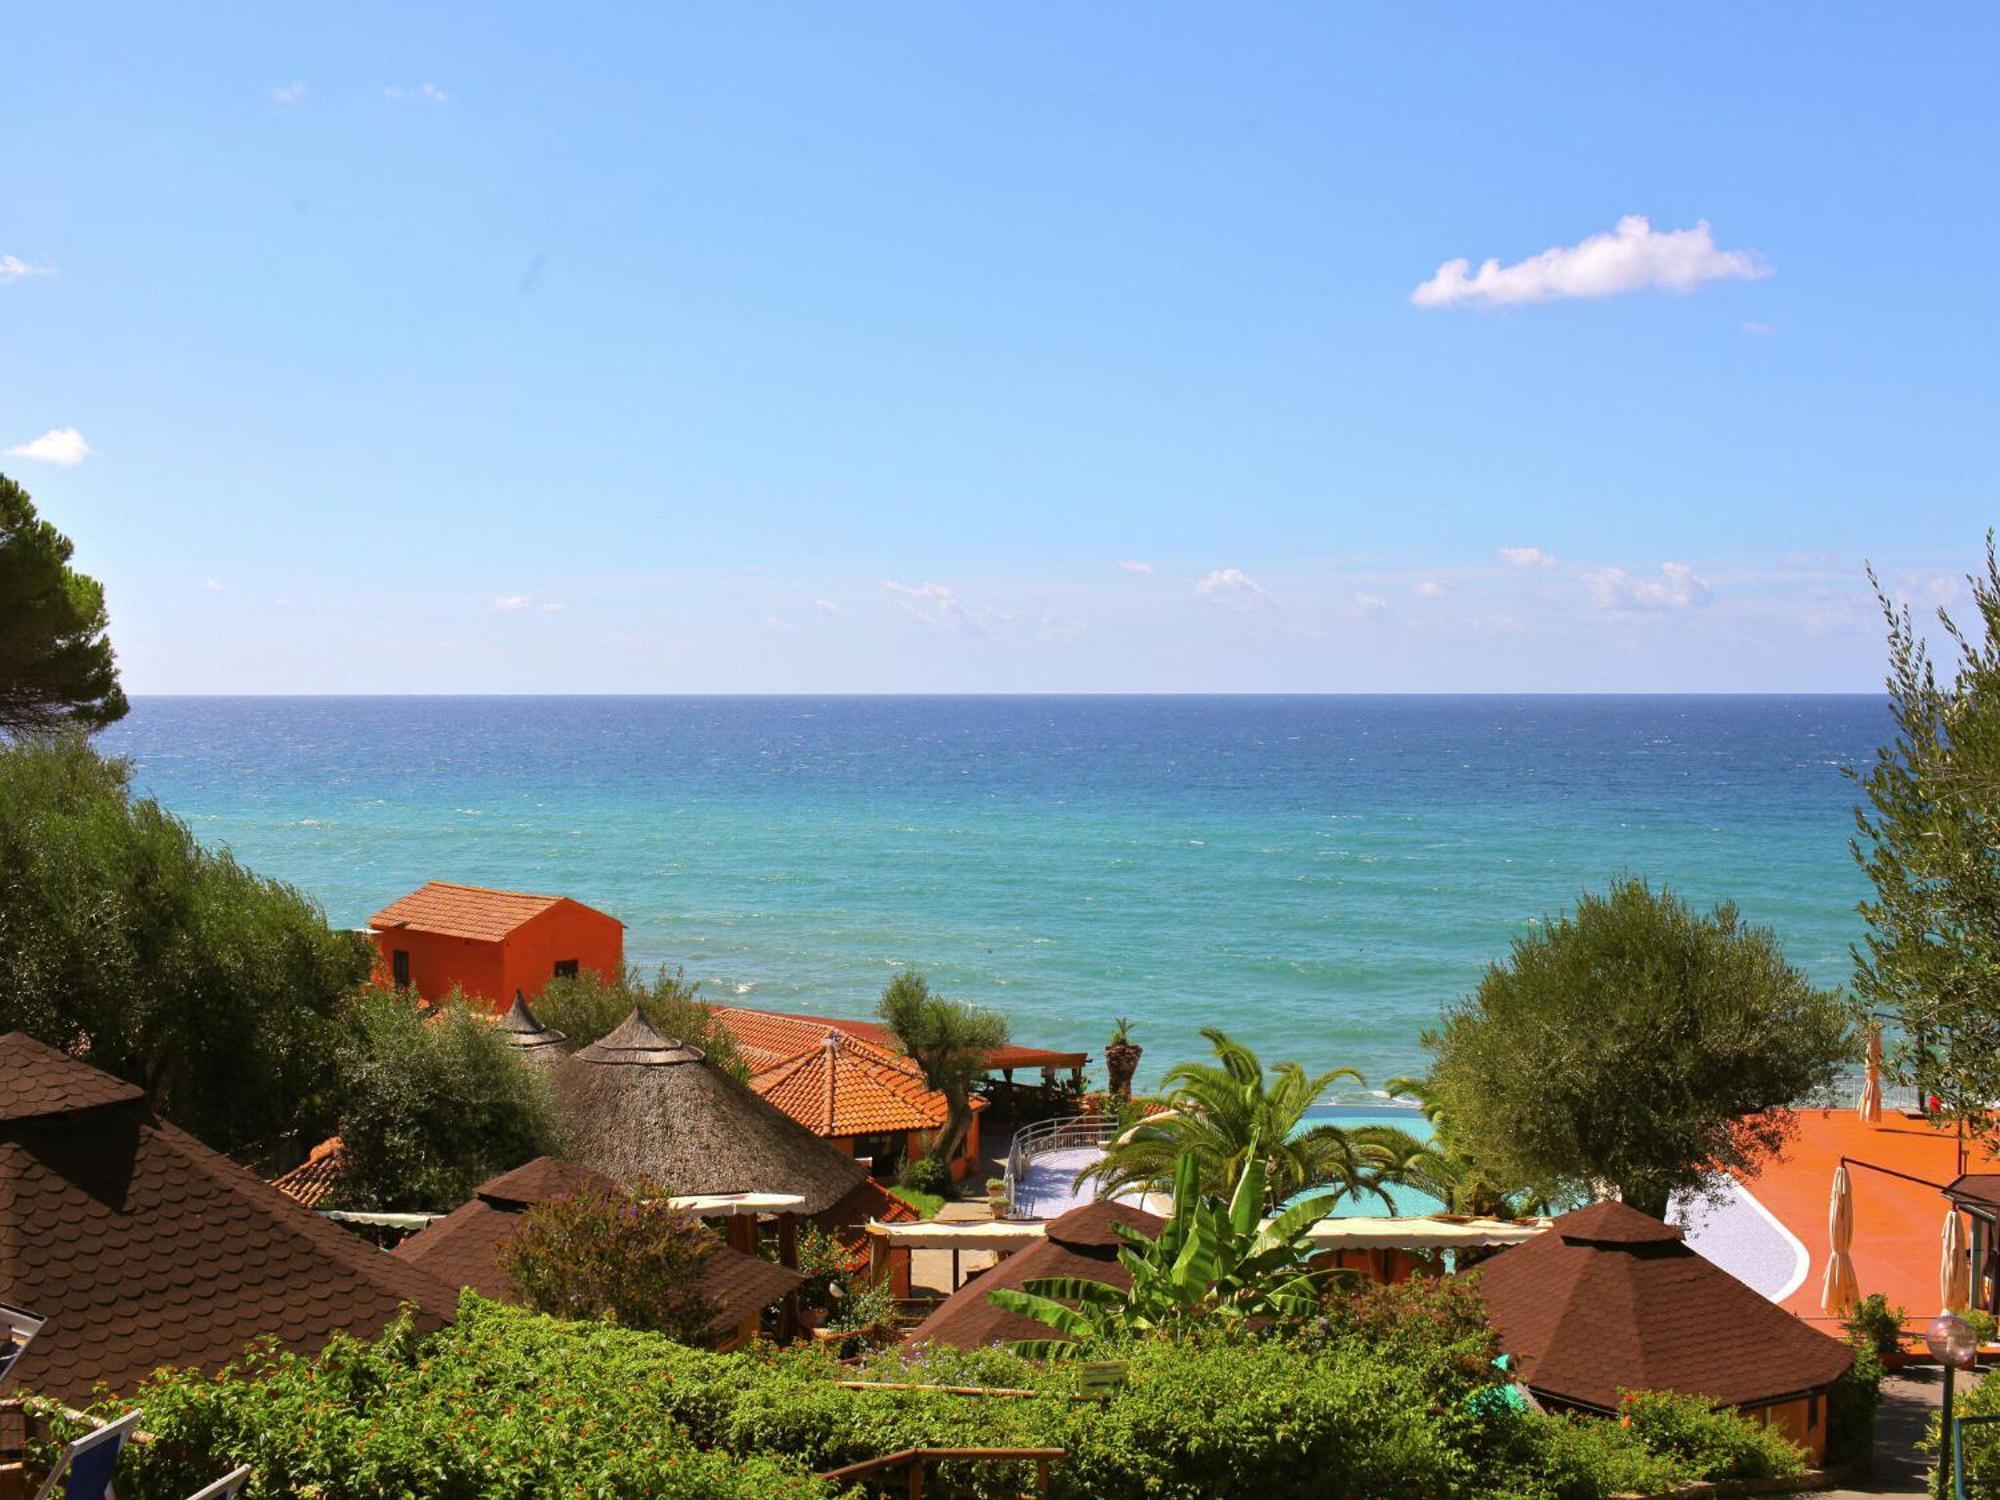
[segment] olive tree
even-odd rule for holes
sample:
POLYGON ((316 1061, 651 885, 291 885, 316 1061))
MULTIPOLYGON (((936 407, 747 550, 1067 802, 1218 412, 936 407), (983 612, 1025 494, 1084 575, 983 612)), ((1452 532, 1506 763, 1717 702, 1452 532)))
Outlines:
POLYGON ((128 706, 120 685, 108 634, 103 588, 96 580, 69 567, 74 545, 51 524, 40 519, 25 488, 0 474, 0 733, 48 732, 67 727, 95 729, 123 717, 128 706))
POLYGON ((1671 893, 1628 878, 1516 940, 1508 959, 1491 965, 1474 993, 1447 1009, 1440 1027, 1423 1038, 1433 1057, 1431 1095, 1454 1121, 1454 1138, 1503 1181, 1567 1184, 1577 1194, 1608 1186, 1640 1210, 1663 1217, 1672 1194, 1711 1186, 1724 1168, 1753 1169, 1780 1146, 1791 1128, 1784 1107, 1827 1087, 1855 1052, 1851 1010, 1838 992, 1817 988, 1785 960, 1771 931, 1746 925, 1731 904, 1701 916, 1671 893))

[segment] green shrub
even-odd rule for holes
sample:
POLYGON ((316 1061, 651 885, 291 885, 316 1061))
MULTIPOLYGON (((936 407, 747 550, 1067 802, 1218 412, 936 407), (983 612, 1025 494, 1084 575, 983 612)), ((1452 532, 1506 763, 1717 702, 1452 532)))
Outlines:
POLYGON ((1858 1466, 1865 1470, 1873 1457, 1875 1419, 1880 1397, 1880 1385, 1886 1370, 1872 1343, 1857 1344, 1854 1364, 1828 1389, 1826 1462, 1831 1465, 1858 1466))
POLYGON ((1862 1299, 1844 1325, 1849 1341, 1859 1346, 1871 1347, 1879 1359, 1886 1360, 1899 1352, 1902 1326, 1908 1315, 1907 1309, 1900 1306, 1891 1306, 1883 1294, 1877 1293, 1862 1299))
POLYGON ((720 1237, 693 1215, 666 1205, 664 1191, 646 1184, 633 1194, 617 1188, 549 1199, 530 1210, 515 1237, 502 1249, 499 1261, 530 1309, 560 1317, 599 1319, 661 1333, 685 1343, 706 1343, 720 1308, 701 1281, 705 1266, 721 1246, 720 1237))
POLYGON ((1705 1397, 1659 1391, 1621 1392, 1621 1424, 1626 1424, 1650 1452, 1673 1462, 1682 1470, 1709 1480, 1777 1478, 1802 1472, 1804 1453, 1773 1428, 1728 1409, 1718 1409, 1705 1397))
POLYGON ((1516 1424, 1497 1472, 1506 1476, 1492 1492, 1509 1500, 1602 1500, 1613 1494, 1648 1494, 1670 1490, 1690 1481, 1690 1476, 1670 1459, 1651 1453, 1631 1431, 1601 1417, 1573 1416, 1530 1417, 1516 1424))
POLYGON ((357 997, 346 1010, 347 1031, 339 1051, 341 1090, 340 1128, 345 1161, 337 1198, 343 1208, 446 1212, 466 1201, 480 1182, 558 1148, 557 1126, 547 1081, 508 1045, 504 1035, 454 993, 435 1016, 428 1017, 404 994, 372 990, 357 997))
POLYGON ((934 1157, 924 1156, 911 1161, 905 1168, 898 1179, 899 1185, 914 1192, 949 1200, 956 1196, 956 1185, 949 1164, 934 1157))
POLYGON ((680 970, 660 967, 649 976, 629 965, 622 975, 608 978, 589 972, 551 978, 532 1005, 537 1019, 544 1025, 563 1032, 573 1048, 585 1046, 609 1033, 637 1007, 660 1032, 702 1048, 713 1062, 739 1080, 746 1080, 750 1071, 737 1049, 733 1034, 714 1017, 712 1007, 700 997, 698 983, 689 982, 680 970))

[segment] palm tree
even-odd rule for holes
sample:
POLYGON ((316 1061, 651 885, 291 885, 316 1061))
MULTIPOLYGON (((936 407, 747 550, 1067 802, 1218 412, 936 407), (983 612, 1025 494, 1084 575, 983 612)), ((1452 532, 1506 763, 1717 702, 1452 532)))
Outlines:
POLYGON ((1550 1187, 1501 1181, 1467 1153, 1454 1136, 1448 1107, 1426 1079, 1397 1078, 1387 1081, 1388 1093, 1413 1100, 1433 1129, 1428 1141, 1394 1126, 1368 1126, 1349 1133, 1377 1184, 1404 1186, 1425 1193, 1443 1204, 1447 1212, 1510 1219, 1551 1212, 1561 1193, 1550 1187))
POLYGON ((1202 1193, 1226 1195, 1254 1155, 1263 1162, 1267 1209, 1309 1189, 1330 1188, 1335 1199, 1365 1193, 1388 1197, 1374 1179, 1385 1156, 1371 1157, 1361 1149, 1353 1133, 1327 1122, 1304 1128, 1306 1112, 1338 1081, 1364 1082, 1360 1072, 1343 1067, 1312 1077, 1296 1062, 1284 1062, 1268 1073, 1254 1052, 1219 1029, 1205 1028, 1201 1033, 1215 1052, 1216 1063, 1183 1063, 1165 1073, 1160 1094, 1137 1105, 1147 1111, 1079 1179, 1099 1181, 1107 1195, 1133 1190, 1168 1191, 1173 1187, 1182 1157, 1192 1157, 1202 1193))

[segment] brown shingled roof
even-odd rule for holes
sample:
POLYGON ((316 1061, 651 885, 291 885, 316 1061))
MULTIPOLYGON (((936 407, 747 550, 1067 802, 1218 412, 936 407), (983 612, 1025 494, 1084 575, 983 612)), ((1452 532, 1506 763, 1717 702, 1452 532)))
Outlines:
POLYGON ((1731 1405, 1757 1404, 1822 1388, 1837 1378, 1853 1361, 1847 1346, 1798 1320, 1684 1244, 1681 1231, 1620 1203, 1604 1201, 1559 1217, 1548 1231, 1483 1263, 1478 1284, 1503 1346, 1518 1359, 1522 1381, 1537 1394, 1564 1404, 1610 1411, 1622 1389, 1674 1390, 1731 1405))
POLYGON ((373 914, 368 925, 378 931, 404 929, 489 942, 499 942, 523 924, 558 905, 567 904, 615 920, 567 897, 511 892, 432 881, 373 914))
MULTIPOLYGON (((518 1294, 501 1263, 502 1254, 526 1221, 527 1210, 549 1199, 583 1192, 614 1192, 617 1185, 604 1175, 576 1165, 543 1157, 483 1183, 470 1201, 401 1243, 391 1254, 451 1284, 465 1286, 494 1300, 518 1301, 518 1294)), ((737 1328, 799 1286, 804 1278, 797 1272, 719 1244, 703 1268, 701 1284, 718 1306, 717 1328, 737 1328)))
POLYGON ((1078 1277, 1122 1289, 1130 1286, 1130 1274, 1116 1257, 1121 1241, 1110 1227, 1115 1221, 1154 1236, 1164 1227, 1163 1219, 1125 1203, 1101 1200, 1071 1210, 1047 1225, 1044 1239, 1011 1255, 955 1292, 906 1337, 909 1344, 928 1342, 968 1349, 1012 1341, 1055 1337, 1054 1331, 1042 1322, 996 1307, 986 1295, 995 1289, 1023 1288, 1030 1281, 1054 1277, 1078 1277))
POLYGON ((314 1353, 338 1330, 373 1337, 405 1302, 417 1304, 419 1328, 435 1329, 448 1319, 457 1299, 440 1282, 331 1224, 149 1112, 135 1090, 18 1032, 0 1036, 0 1100, 34 1099, 42 1113, 0 1117, 0 1301, 33 1308, 49 1320, 27 1352, 10 1367, 0 1387, 28 1389, 79 1405, 98 1381, 126 1394, 157 1367, 190 1365, 212 1370, 239 1357, 247 1343, 267 1334, 297 1353, 314 1353))

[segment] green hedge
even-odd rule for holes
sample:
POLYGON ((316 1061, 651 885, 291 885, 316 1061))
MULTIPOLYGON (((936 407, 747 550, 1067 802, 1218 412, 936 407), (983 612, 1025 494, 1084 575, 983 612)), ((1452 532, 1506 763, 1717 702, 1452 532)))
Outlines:
MULTIPOLYGON (((1364 1305, 1365 1315, 1331 1319, 1295 1339, 1145 1341, 1114 1352, 1127 1362, 1130 1383, 1111 1401, 1075 1401, 1075 1365, 1037 1365, 996 1351, 883 1353, 860 1375, 873 1381, 1036 1389, 1038 1398, 966 1397, 930 1390, 850 1391, 835 1382, 857 1376, 815 1349, 714 1354, 636 1330, 544 1318, 467 1296, 455 1326, 422 1340, 402 1324, 371 1345, 341 1338, 315 1360, 265 1352, 218 1379, 180 1371, 157 1375, 137 1396, 157 1441, 136 1454, 119 1487, 128 1500, 177 1500, 234 1462, 256 1467, 251 1497, 429 1500, 543 1496, 814 1497, 831 1494, 812 1474, 910 1446, 1063 1447, 1055 1493, 1066 1500, 1183 1500, 1236 1494, 1262 1500, 1403 1500, 1504 1495, 1523 1500, 1586 1500, 1706 1477, 1718 1459, 1768 1441, 1761 1428, 1688 1402, 1659 1405, 1672 1422, 1556 1420, 1471 1396, 1492 1383, 1490 1335, 1469 1320, 1477 1304, 1423 1287, 1364 1305)), ((942 1476, 981 1497, 1020 1494, 1028 1475, 1001 1467, 962 1466, 942 1476)))

